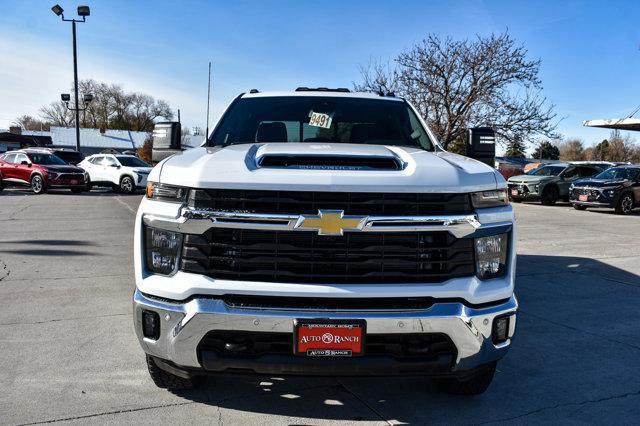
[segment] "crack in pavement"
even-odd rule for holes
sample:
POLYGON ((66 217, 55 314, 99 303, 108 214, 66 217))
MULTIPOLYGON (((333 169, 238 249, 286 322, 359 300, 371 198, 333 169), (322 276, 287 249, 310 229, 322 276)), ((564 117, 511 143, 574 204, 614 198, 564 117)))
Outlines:
POLYGON ((6 263, 4 263, 1 259, 0 261, 0 281, 1 281, 10 275, 10 271, 6 263))
POLYGON ((70 321, 83 320, 88 320, 98 318, 114 317, 118 316, 131 315, 131 313, 118 313, 116 314, 107 314, 88 317, 83 317, 63 318, 46 320, 31 322, 22 322, 4 323, 0 323, 0 326, 29 325, 33 325, 49 323, 58 322, 70 321))
MULTIPOLYGON (((106 274, 104 275, 76 276, 50 277, 41 277, 33 278, 35 277, 25 278, 13 278, 7 281, 15 282, 20 281, 34 281, 35 278, 39 281, 55 281, 60 280, 71 281, 79 279, 92 279, 101 278, 124 277, 129 277, 133 274, 106 274)), ((1 267, 1 260, 0 265, 1 267)))
POLYGON ((518 314, 522 315, 522 314, 531 316, 539 320, 543 321, 562 327, 597 337, 610 342, 626 346, 633 349, 640 350, 640 346, 636 346, 632 344, 625 342, 612 339, 604 335, 597 333, 585 330, 572 326, 555 321, 549 319, 529 312, 524 311, 521 309, 519 309, 518 314))
POLYGON ((380 419, 389 425, 393 426, 393 423, 386 419, 383 415, 367 402, 350 389, 340 380, 336 380, 337 382, 345 391, 351 395, 366 407, 380 419))
POLYGON ((593 399, 577 402, 560 403, 552 406, 541 407, 541 408, 527 412, 517 416, 497 419, 479 423, 475 425, 482 425, 517 420, 546 411, 571 406, 581 406, 614 400, 628 398, 626 397, 640 396, 640 391, 636 391, 614 395, 597 399, 593 399))
POLYGON ((96 417, 107 415, 129 413, 143 411, 152 409, 174 407, 188 405, 197 403, 194 401, 187 401, 185 402, 159 405, 129 409, 116 410, 97 413, 77 416, 47 420, 35 422, 27 423, 22 423, 19 425, 23 426, 45 424, 50 424, 58 422, 67 421, 86 419, 96 417))

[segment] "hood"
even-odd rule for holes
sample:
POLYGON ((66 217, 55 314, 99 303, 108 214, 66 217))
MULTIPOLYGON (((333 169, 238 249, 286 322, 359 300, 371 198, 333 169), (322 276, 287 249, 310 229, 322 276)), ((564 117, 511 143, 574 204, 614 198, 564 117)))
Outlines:
POLYGON ((335 143, 258 143, 233 145, 225 147, 204 147, 191 149, 175 155, 157 165, 150 175, 149 180, 168 184, 188 187, 250 189, 379 192, 469 192, 496 189, 499 181, 501 187, 505 187, 504 180, 493 168, 470 158, 445 152, 427 152, 419 148, 335 143), (399 161, 400 169, 371 169, 335 167, 332 161, 337 158, 355 159, 361 164, 372 158, 399 161), (261 167, 262 159, 268 156, 293 158, 295 163, 301 157, 317 159, 322 156, 321 168, 291 168, 286 165, 281 167, 261 167))
POLYGON ((617 187, 625 184, 631 182, 628 180, 612 180, 600 179, 589 178, 585 179, 581 179, 573 183, 573 187, 592 187, 596 188, 603 187, 617 187))
POLYGON ((541 182, 545 180, 553 180, 559 178, 556 176, 545 176, 529 175, 521 175, 513 176, 508 179, 508 182, 528 183, 532 183, 541 182))
POLYGON ((70 165, 41 165, 39 166, 48 171, 59 173, 84 173, 83 169, 79 167, 70 165))
POLYGON ((148 174, 151 172, 152 168, 153 167, 135 167, 137 168, 133 168, 133 171, 137 173, 144 174, 148 174))

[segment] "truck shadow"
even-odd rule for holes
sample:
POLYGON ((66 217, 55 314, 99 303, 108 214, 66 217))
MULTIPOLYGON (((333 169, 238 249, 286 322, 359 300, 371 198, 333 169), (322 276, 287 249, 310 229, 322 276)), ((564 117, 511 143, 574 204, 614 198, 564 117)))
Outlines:
MULTIPOLYGON (((528 415, 532 421, 560 422, 570 419, 590 423, 599 412, 575 409, 590 401, 638 393, 637 379, 640 375, 640 329, 637 325, 637 308, 640 304, 640 277, 629 270, 638 270, 632 263, 626 264, 628 271, 603 261, 583 257, 519 255, 516 291, 520 304, 516 337, 511 351, 500 363, 493 383, 485 394, 473 397, 453 396, 439 393, 426 377, 380 377, 342 378, 251 376, 213 376, 202 389, 178 393, 180 397, 221 408, 220 415, 224 422, 225 410, 246 412, 247 418, 260 419, 260 415, 279 415, 306 423, 307 419, 351 421, 385 421, 412 424, 458 424, 519 421, 528 415)), ((621 401, 621 407, 628 407, 638 401, 621 401)))

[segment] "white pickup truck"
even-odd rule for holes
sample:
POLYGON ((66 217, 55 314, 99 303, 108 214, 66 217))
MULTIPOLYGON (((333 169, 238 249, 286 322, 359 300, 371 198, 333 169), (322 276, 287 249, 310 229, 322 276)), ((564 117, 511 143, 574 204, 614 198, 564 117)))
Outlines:
POLYGON ((484 393, 493 378, 497 361, 507 353, 514 335, 517 304, 514 292, 516 249, 515 223, 504 180, 496 170, 474 159, 446 152, 410 103, 398 97, 336 90, 303 88, 290 92, 240 94, 229 106, 204 145, 164 159, 150 172, 146 194, 137 213, 135 232, 135 265, 134 324, 153 381, 162 388, 182 388, 200 385, 208 374, 224 373, 328 375, 423 375, 432 377, 443 391, 456 394, 484 393))

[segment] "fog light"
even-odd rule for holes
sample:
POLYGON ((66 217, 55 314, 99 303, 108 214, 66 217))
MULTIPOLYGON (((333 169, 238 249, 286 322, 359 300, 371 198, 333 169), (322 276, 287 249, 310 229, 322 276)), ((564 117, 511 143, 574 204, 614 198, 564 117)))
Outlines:
POLYGON ((150 339, 154 340, 158 340, 160 333, 160 319, 158 313, 152 311, 142 310, 142 324, 143 336, 150 339))
POLYGON ((499 234, 475 239, 476 259, 476 271, 478 278, 485 279, 495 278, 504 275, 506 268, 507 246, 508 234, 499 234))
POLYGON ((492 333, 492 339, 495 344, 501 343, 505 342, 508 338, 509 328, 510 316, 499 317, 494 319, 492 333))
POLYGON ((182 244, 182 234, 153 228, 146 228, 146 259, 147 267, 150 271, 161 274, 168 275, 174 272, 178 268, 180 252, 182 244))

